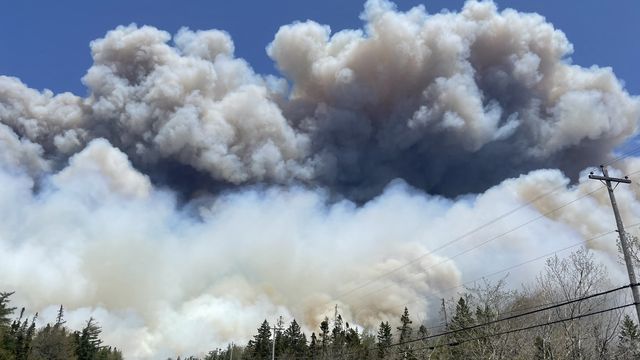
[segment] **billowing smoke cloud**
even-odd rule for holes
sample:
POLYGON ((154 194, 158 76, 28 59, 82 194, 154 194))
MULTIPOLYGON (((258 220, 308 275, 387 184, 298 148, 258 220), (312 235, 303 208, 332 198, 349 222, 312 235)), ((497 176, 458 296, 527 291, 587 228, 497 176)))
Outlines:
POLYGON ((283 72, 294 84, 292 101, 285 107, 291 119, 313 134, 314 150, 332 160, 330 182, 342 187, 371 187, 375 190, 393 178, 401 177, 420 188, 451 195, 482 190, 502 179, 539 167, 560 167, 573 177, 579 170, 598 157, 597 153, 607 153, 636 129, 639 112, 638 100, 630 98, 609 69, 572 66, 567 59, 573 48, 564 35, 537 14, 523 14, 510 10, 498 13, 493 3, 468 3, 460 13, 429 15, 420 6, 406 13, 395 12, 392 4, 384 1, 369 1, 362 16, 366 24, 364 31, 342 31, 332 35, 328 27, 310 21, 282 27, 268 50, 283 72))
POLYGON ((31 173, 46 169, 47 160, 62 162, 94 138, 106 138, 159 183, 174 175, 173 184, 210 191, 215 185, 298 182, 323 185, 351 198, 365 200, 380 193, 389 181, 398 177, 432 193, 452 195, 481 191, 501 180, 540 167, 558 167, 575 180, 579 169, 598 161, 635 132, 640 111, 638 99, 629 96, 609 68, 584 68, 570 64, 571 45, 564 35, 538 15, 506 10, 498 13, 494 4, 469 2, 460 13, 428 15, 421 6, 402 14, 386 1, 368 1, 362 14, 365 30, 344 30, 332 35, 329 28, 310 21, 281 27, 267 51, 292 84, 291 91, 284 80, 255 74, 246 62, 233 56, 234 46, 228 34, 215 30, 194 32, 183 28, 174 36, 151 27, 122 26, 90 44, 94 63, 82 80, 91 93, 86 99, 66 94, 37 93, 14 78, 0 78, 0 122, 16 134, 6 134, 16 154, 9 159, 24 158, 31 173), (171 174, 176 164, 188 168, 180 175, 171 174), (193 181, 198 176, 208 181, 193 181))
MULTIPOLYGON (((16 78, 0 77, 0 259, 0 289, 16 290, 15 301, 51 320, 61 302, 68 308, 69 325, 78 327, 91 314, 103 325, 107 342, 123 347, 130 358, 156 358, 206 351, 229 341, 245 341, 264 318, 295 317, 310 331, 337 304, 346 319, 364 328, 395 317, 407 304, 418 321, 438 320, 431 307, 462 283, 487 272, 487 257, 496 270, 612 230, 607 195, 601 188, 558 212, 548 212, 597 189, 600 183, 587 181, 583 169, 609 157, 614 148, 635 134, 640 114, 640 99, 627 94, 611 69, 570 65, 571 43, 540 16, 508 10, 498 12, 492 3, 468 2, 460 12, 428 15, 422 7, 399 13, 390 2, 371 0, 364 5, 364 30, 347 30, 332 34, 329 28, 310 21, 281 27, 267 50, 286 79, 254 73, 246 61, 234 57, 234 44, 225 32, 180 30, 175 36, 151 27, 121 26, 90 44, 94 63, 82 80, 89 90, 88 97, 32 90, 16 78), (554 189, 552 194, 434 254, 428 253, 470 230, 554 189), (357 291, 353 289, 416 258, 420 254, 429 254, 357 291), (501 237, 465 255, 460 253, 504 233, 501 237), (510 230, 543 214, 547 215, 515 232, 510 230)), ((639 188, 632 186, 617 189, 625 221, 640 220, 639 188)), ((617 271, 613 235, 586 243, 617 271)), ((514 284, 529 280, 540 264, 532 262, 510 276, 514 284)), ((620 175, 640 171, 640 160, 631 158, 616 163, 620 175)))

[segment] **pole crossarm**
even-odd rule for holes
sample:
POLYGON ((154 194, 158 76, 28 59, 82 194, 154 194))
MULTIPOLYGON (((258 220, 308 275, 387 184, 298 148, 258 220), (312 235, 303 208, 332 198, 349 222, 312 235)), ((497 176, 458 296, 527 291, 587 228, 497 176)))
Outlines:
POLYGON ((598 180, 615 182, 622 183, 627 183, 628 185, 632 181, 626 178, 617 178, 604 176, 600 176, 591 174, 589 176, 590 179, 594 179, 598 180))

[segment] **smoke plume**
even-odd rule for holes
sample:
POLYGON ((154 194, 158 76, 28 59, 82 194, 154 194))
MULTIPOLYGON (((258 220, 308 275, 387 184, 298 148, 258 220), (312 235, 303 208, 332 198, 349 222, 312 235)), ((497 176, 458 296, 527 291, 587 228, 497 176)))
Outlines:
MULTIPOLYGON (((441 297, 455 295, 455 287, 487 271, 487 258, 498 269, 612 230, 607 195, 596 182, 587 182, 585 168, 610 159, 615 148, 636 134, 640 112, 640 99, 627 93, 611 69, 571 65, 572 46, 563 33, 539 15, 499 9, 491 2, 468 2, 460 12, 429 14, 420 6, 402 13, 386 0, 368 0, 362 13, 363 29, 332 32, 329 27, 310 21, 282 26, 266 49, 283 77, 256 74, 245 60, 235 57, 233 41, 225 31, 180 29, 174 36, 150 26, 120 26, 90 44, 93 63, 82 80, 88 90, 87 97, 33 90, 16 78, 0 76, 0 254, 0 290, 16 290, 15 301, 42 313, 42 322, 53 318, 60 303, 68 309, 69 325, 79 327, 88 316, 95 316, 104 328, 106 341, 124 348, 127 357, 146 359, 204 352, 231 341, 247 341, 262 319, 296 318, 311 332, 336 303, 347 320, 365 328, 396 318, 406 304, 421 322, 439 318, 431 309, 441 297), (553 193, 436 253, 429 253, 474 228, 555 189, 553 193), (512 227, 543 215, 541 219, 514 232, 512 227), (456 255, 494 237, 492 241, 465 255, 456 255), (424 254, 419 260, 381 277, 424 254), (560 211, 550 211, 575 200, 560 211)), ((639 188, 633 186, 616 189, 626 222, 640 218, 639 188)), ((585 243, 617 272, 613 235, 585 243)), ((622 175, 640 171, 640 159, 630 158, 617 162, 611 173, 622 175)), ((510 276, 514 285, 529 280, 540 264, 532 263, 510 276)))

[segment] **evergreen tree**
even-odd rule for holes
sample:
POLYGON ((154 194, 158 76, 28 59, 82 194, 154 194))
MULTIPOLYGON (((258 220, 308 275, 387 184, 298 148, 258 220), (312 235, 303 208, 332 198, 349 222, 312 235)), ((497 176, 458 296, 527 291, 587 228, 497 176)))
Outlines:
POLYGON ((35 321, 37 317, 37 313, 32 319, 31 324, 27 318, 22 321, 25 309, 23 307, 19 319, 14 322, 11 327, 10 336, 11 338, 9 342, 11 345, 9 349, 13 354, 13 359, 18 360, 26 360, 30 349, 32 340, 35 333, 35 321))
POLYGON ((366 358, 366 354, 364 352, 362 347, 360 335, 357 329, 350 327, 348 321, 345 325, 345 329, 344 336, 346 349, 347 353, 355 355, 351 358, 357 359, 361 359, 366 358))
POLYGON ((334 356, 337 356, 342 353, 345 341, 345 333, 343 327, 343 321, 342 316, 338 314, 334 322, 334 326, 331 333, 332 349, 334 356))
POLYGON ((360 344, 360 337, 358 332, 357 329, 351 328, 349 324, 350 323, 346 323, 345 328, 345 343, 348 348, 352 349, 357 348, 360 344))
POLYGON ((327 349, 330 341, 329 334, 329 321, 327 317, 325 317, 325 318, 320 324, 320 333, 321 349, 322 355, 326 355, 327 353, 327 349))
POLYGON ((319 354, 320 347, 315 332, 313 332, 311 336, 311 338, 309 346, 309 355, 312 360, 317 358, 319 354))
POLYGON ((402 325, 396 328, 399 332, 399 342, 402 343, 411 339, 412 331, 411 324, 412 324, 407 307, 405 307, 402 316, 401 314, 400 323, 402 325))
POLYGON ((16 308, 14 307, 9 307, 8 302, 9 304, 9 297, 15 293, 12 292, 0 292, 0 334, 2 334, 2 331, 8 328, 11 323, 11 317, 16 308))
POLYGON ((463 329, 474 325, 475 321, 472 313, 464 297, 460 297, 456 305, 456 309, 454 317, 452 318, 450 327, 453 330, 463 329))
POLYGON ((383 360, 387 354, 391 352, 389 347, 392 345, 392 334, 391 327, 388 322, 381 322, 379 327, 377 336, 378 358, 383 360))
POLYGON ((66 322, 64 319, 64 309, 62 305, 60 305, 57 316, 56 317, 56 321, 55 325, 56 327, 60 327, 64 325, 66 322))
POLYGON ((421 339, 423 339, 430 335, 429 334, 428 330, 423 324, 419 326, 417 337, 421 339))
MULTIPOLYGON (((121 351, 120 352, 117 348, 113 348, 110 346, 104 346, 99 349, 95 357, 95 360, 123 360, 123 357, 121 351)), ((190 357, 187 359, 192 359, 197 360, 195 357, 190 357)))
POLYGON ((428 349, 423 348, 425 347, 429 344, 429 339, 426 339, 429 335, 428 329, 424 326, 426 325, 421 324, 418 330, 416 335, 416 339, 420 341, 418 343, 421 348, 422 348, 417 354, 420 358, 423 358, 432 350, 428 349))
POLYGON ((283 336, 284 340, 285 349, 285 353, 292 355, 295 357, 304 357, 306 353, 307 347, 306 341, 307 343, 306 336, 302 332, 300 327, 295 319, 293 319, 289 326, 285 331, 283 336))
POLYGON ((619 336, 619 340, 617 352, 617 357, 620 359, 640 359, 640 333, 638 327, 634 322, 629 315, 625 315, 622 324, 619 336))
POLYGON ((251 346, 252 350, 251 359, 261 360, 271 359, 271 348, 272 344, 271 339, 271 329, 269 324, 266 318, 258 329, 258 334, 254 336, 251 346))
POLYGON ((87 322, 86 326, 79 332, 77 330, 74 334, 76 345, 76 355, 79 360, 94 360, 100 349, 102 341, 101 341, 99 336, 102 330, 92 317, 87 322))
MULTIPOLYGON (((475 321, 471 310, 468 305, 467 301, 464 297, 460 297, 456 305, 456 310, 454 316, 451 321, 450 328, 452 330, 461 330, 453 334, 452 339, 454 343, 462 343, 475 335, 474 334, 473 330, 463 330, 474 325, 475 321)), ((472 344, 467 343, 455 346, 450 350, 454 358, 462 358, 471 357, 471 350, 472 344)))
MULTIPOLYGON (((399 332, 399 343, 401 344, 407 341, 411 340, 412 334, 412 330, 411 326, 412 322, 410 319, 409 313, 407 307, 405 307, 400 319, 400 326, 396 328, 399 332)), ((405 344, 400 346, 400 350, 403 355, 403 358, 408 359, 413 359, 415 358, 411 349, 411 345, 405 344)))

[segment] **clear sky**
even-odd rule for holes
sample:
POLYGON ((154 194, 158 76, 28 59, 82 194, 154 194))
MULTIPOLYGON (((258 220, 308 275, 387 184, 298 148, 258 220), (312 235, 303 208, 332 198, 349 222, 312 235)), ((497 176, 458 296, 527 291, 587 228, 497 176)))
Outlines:
MULTIPOLYGON (((65 0, 47 1, 22 0, 3 2, 0 14, 0 74, 19 77, 31 87, 39 89, 48 88, 56 92, 71 91, 82 96, 87 92, 80 80, 91 63, 89 41, 100 37, 118 25, 134 23, 154 26, 174 34, 182 26, 197 30, 217 28, 229 32, 235 43, 237 56, 245 58, 258 73, 276 73, 273 64, 266 54, 265 48, 280 26, 294 21, 310 19, 331 26, 332 31, 361 27, 362 23, 359 17, 364 1, 340 0, 307 1, 293 0, 237 0, 231 1, 209 0, 135 0, 81 1, 65 0)), ((558 28, 564 31, 574 46, 573 62, 583 66, 599 65, 612 67, 619 78, 623 79, 629 92, 636 95, 640 94, 640 77, 636 69, 640 61, 640 46, 637 38, 640 33, 640 0, 602 1, 591 0, 571 1, 516 1, 496 0, 500 8, 510 7, 527 12, 537 12, 543 15, 558 28)), ((438 12, 445 8, 458 11, 464 2, 460 0, 439 1, 397 0, 399 10, 406 10, 415 5, 424 4, 430 13, 438 12)))

